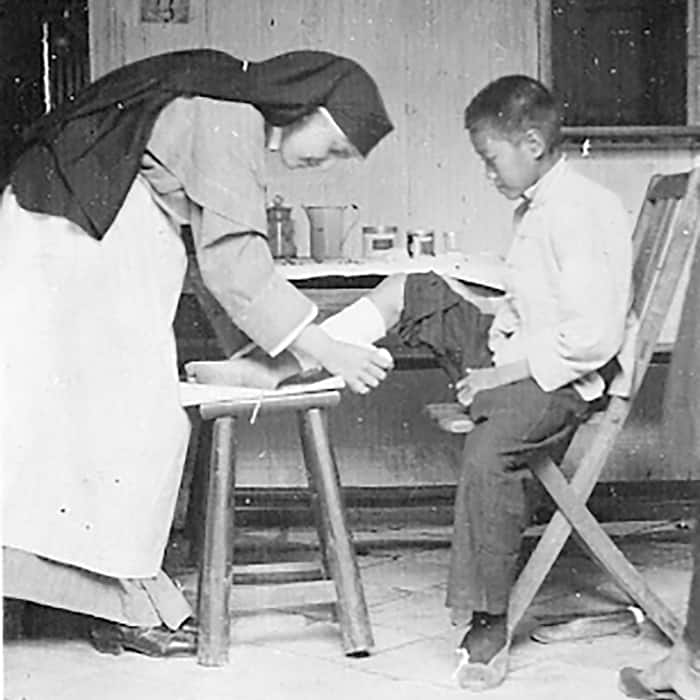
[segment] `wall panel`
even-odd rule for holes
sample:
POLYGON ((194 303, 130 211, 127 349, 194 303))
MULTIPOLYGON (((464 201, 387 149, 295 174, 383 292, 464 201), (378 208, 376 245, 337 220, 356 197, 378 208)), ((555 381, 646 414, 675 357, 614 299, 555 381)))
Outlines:
MULTIPOLYGON (((128 61, 169 50, 199 46, 217 47, 254 60, 298 48, 327 49, 358 59, 377 79, 397 129, 365 163, 343 164, 326 173, 290 173, 270 158, 270 195, 279 192, 292 204, 357 204, 362 215, 349 240, 348 254, 359 254, 361 224, 396 224, 402 228, 419 227, 459 231, 466 251, 507 248, 511 206, 488 187, 462 126, 462 112, 469 97, 488 80, 504 72, 534 72, 536 68, 536 0, 323 0, 202 0, 190 3, 190 21, 186 24, 141 23, 139 0, 91 0, 93 72, 96 76, 128 61)), ((302 251, 306 249, 307 224, 303 212, 297 208, 295 215, 302 251)))
MULTIPOLYGON (((306 221, 299 204, 357 204, 362 215, 346 252, 360 253, 359 225, 366 223, 458 230, 466 252, 507 249, 512 206, 489 187, 462 127, 462 111, 470 96, 489 80, 507 72, 538 72, 538 0, 190 0, 190 23, 165 25, 140 23, 140 0, 90 0, 92 72, 96 76, 129 61, 164 51, 192 47, 216 47, 253 60, 299 48, 327 49, 356 58, 376 77, 397 128, 364 163, 347 163, 325 173, 289 173, 271 157, 269 194, 281 193, 294 205, 301 252, 306 249, 306 221)), ((445 483, 453 480, 451 445, 419 415, 423 401, 445 398, 444 380, 433 372, 397 373, 371 399, 350 397, 332 414, 343 478, 349 484, 445 483)), ((680 151, 600 152, 579 160, 582 169, 620 193, 631 215, 637 213, 650 174, 690 167, 694 154, 680 151)), ((295 485, 302 480, 293 427, 280 424, 271 429, 256 425, 242 436, 241 485, 295 485)), ((606 478, 686 478, 669 473, 658 454, 658 416, 648 406, 658 408, 659 379, 652 377, 640 408, 606 478), (634 456, 646 444, 647 460, 634 456)))

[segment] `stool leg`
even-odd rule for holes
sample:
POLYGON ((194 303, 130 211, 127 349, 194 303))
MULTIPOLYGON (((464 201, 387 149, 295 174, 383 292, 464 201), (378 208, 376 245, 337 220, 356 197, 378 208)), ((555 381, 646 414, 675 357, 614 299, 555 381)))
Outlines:
POLYGON ((211 459, 209 469, 206 505, 204 543, 199 575, 198 604, 198 663, 205 666, 221 666, 228 662, 230 627, 229 599, 232 582, 233 521, 233 489, 235 478, 235 418, 227 416, 216 420, 214 424, 211 459))
POLYGON ((337 595, 337 606, 343 645, 346 655, 362 656, 368 654, 374 642, 358 566, 346 519, 340 488, 338 470, 328 437, 326 412, 318 407, 299 412, 300 435, 310 487, 318 494, 318 505, 321 524, 320 541, 324 557, 334 581, 337 595))
POLYGON ((184 529, 185 537, 189 543, 188 562, 197 565, 201 563, 203 549, 204 529, 201 524, 205 521, 206 505, 206 498, 208 483, 209 464, 211 460, 213 440, 213 421, 200 420, 200 424, 197 432, 196 450, 193 461, 193 472, 185 517, 184 529))

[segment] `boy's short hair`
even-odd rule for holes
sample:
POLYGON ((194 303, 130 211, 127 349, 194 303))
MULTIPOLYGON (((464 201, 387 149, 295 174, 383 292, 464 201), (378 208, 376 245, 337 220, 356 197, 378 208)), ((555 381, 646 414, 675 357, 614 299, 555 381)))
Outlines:
POLYGON ((542 134, 549 151, 558 145, 561 139, 561 112, 558 104, 551 92, 540 82, 526 75, 508 75, 497 79, 488 84, 470 101, 465 111, 465 126, 470 132, 485 126, 492 128, 510 140, 516 139, 524 134, 529 128, 537 128, 542 134))

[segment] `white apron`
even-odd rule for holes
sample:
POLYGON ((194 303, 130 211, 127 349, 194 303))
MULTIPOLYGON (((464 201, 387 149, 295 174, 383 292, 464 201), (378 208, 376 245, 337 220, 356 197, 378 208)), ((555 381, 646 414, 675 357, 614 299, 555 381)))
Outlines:
POLYGON ((65 219, 23 211, 7 189, 0 203, 0 457, 4 496, 3 544, 112 577, 131 578, 155 576, 159 571, 177 496, 189 428, 186 415, 179 405, 175 343, 172 324, 186 266, 186 255, 180 237, 152 199, 145 184, 137 179, 112 227, 100 243, 65 219))

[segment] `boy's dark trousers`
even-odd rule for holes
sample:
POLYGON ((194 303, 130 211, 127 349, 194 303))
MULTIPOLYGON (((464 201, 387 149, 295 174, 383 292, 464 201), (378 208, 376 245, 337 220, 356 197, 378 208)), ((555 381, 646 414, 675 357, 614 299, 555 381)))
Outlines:
MULTIPOLYGON (((531 378, 476 394, 469 413, 476 426, 466 437, 458 477, 454 516, 454 529, 446 605, 465 615, 474 610, 498 614, 505 613, 519 555, 522 533, 530 520, 523 481, 527 476, 527 462, 537 455, 544 452, 556 460, 561 458, 577 426, 591 413, 590 405, 570 386, 545 393, 531 378)), ((437 275, 429 273, 407 276, 403 312, 396 331, 405 345, 429 349, 454 381, 463 375, 465 369, 491 365, 491 354, 487 346, 487 335, 492 319, 457 294, 437 275)))

